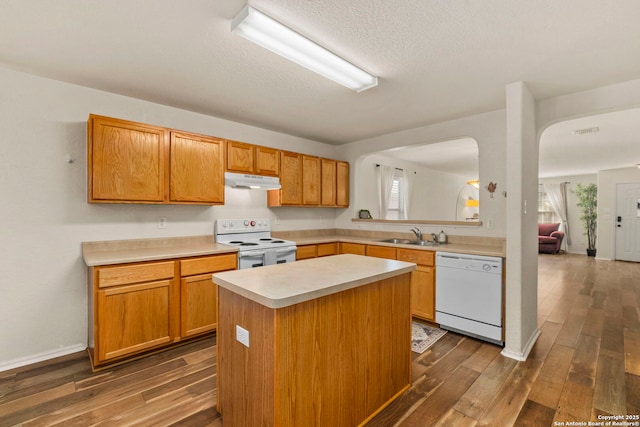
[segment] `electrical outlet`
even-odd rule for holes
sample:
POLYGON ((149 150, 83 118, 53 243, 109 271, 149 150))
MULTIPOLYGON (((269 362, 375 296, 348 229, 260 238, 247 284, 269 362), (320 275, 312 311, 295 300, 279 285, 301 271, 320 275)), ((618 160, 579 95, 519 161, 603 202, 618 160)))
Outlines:
POLYGON ((166 218, 162 217, 158 218, 158 227, 159 229, 163 229, 166 228, 167 224, 167 222, 166 218))
POLYGON ((247 347, 249 347, 249 331, 245 329, 238 325, 236 325, 236 340, 247 347))

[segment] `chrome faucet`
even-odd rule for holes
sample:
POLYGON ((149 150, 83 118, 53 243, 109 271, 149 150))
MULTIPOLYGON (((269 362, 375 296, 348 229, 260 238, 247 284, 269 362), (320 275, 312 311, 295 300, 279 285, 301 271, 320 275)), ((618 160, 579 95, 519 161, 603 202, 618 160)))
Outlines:
POLYGON ((419 228, 415 227, 410 230, 415 234, 418 241, 423 241, 422 234, 422 233, 419 228))
POLYGON ((433 243, 435 244, 439 243, 439 241, 436 234, 434 233, 431 234, 433 243))

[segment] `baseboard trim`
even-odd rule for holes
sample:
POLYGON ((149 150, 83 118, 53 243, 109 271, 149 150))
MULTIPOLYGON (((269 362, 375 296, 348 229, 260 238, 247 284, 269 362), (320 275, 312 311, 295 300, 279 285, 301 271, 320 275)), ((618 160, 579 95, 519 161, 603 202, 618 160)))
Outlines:
POLYGON ((33 355, 15 359, 4 362, 0 362, 0 372, 2 372, 28 365, 48 360, 86 350, 86 344, 79 344, 75 345, 57 349, 53 351, 48 351, 33 355))
POLYGON ((515 352, 511 351, 506 348, 502 350, 501 354, 506 357, 520 361, 526 361, 533 347, 541 333, 540 329, 536 328, 524 348, 522 352, 515 352))

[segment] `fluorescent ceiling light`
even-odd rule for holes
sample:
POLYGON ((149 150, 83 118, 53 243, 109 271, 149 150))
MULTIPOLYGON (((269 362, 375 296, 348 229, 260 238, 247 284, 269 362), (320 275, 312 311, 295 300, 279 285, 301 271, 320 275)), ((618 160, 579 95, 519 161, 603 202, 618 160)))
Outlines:
POLYGON ((364 71, 266 15, 247 5, 233 19, 231 23, 231 31, 259 45, 331 80, 358 92, 377 86, 378 78, 364 71))

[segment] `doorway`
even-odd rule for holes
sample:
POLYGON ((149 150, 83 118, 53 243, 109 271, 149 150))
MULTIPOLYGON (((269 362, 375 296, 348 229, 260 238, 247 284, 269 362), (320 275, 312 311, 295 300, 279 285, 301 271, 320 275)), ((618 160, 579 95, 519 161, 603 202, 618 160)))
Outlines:
POLYGON ((640 262, 640 183, 620 183, 616 185, 616 218, 615 225, 616 229, 615 236, 616 241, 615 248, 615 260, 640 262))

